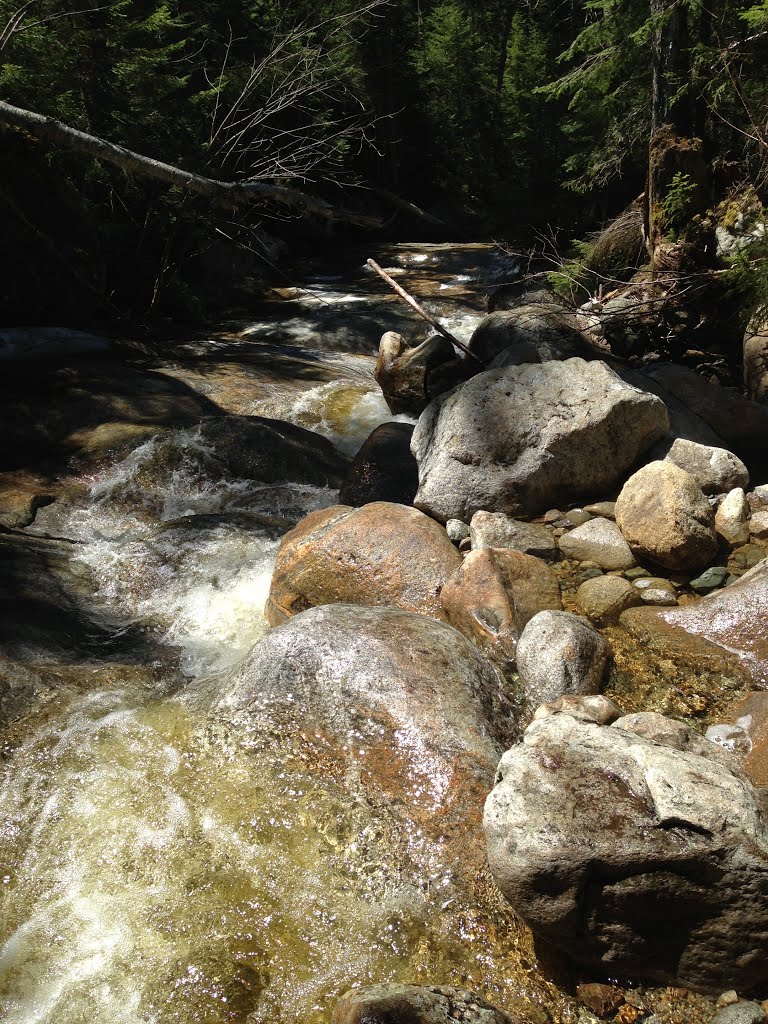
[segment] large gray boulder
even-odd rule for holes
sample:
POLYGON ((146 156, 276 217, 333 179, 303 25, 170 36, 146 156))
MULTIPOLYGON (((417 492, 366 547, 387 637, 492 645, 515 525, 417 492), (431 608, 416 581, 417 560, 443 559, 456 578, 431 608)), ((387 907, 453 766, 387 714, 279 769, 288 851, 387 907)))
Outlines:
POLYGON ((589 355, 593 350, 579 327, 576 315, 557 302, 526 302, 511 309, 492 312, 482 320, 475 330, 469 344, 470 350, 486 364, 498 357, 502 358, 501 365, 514 365, 566 359, 575 356, 589 355))
POLYGON ((567 954, 577 965, 606 974, 677 984, 706 991, 747 990, 768 980, 768 831, 759 809, 756 791, 728 752, 703 740, 689 742, 685 728, 662 730, 655 721, 650 729, 630 716, 607 727, 579 720, 565 713, 534 720, 519 745, 506 752, 498 768, 498 783, 486 802, 484 822, 490 868, 501 891, 536 934, 567 954))
POLYGON ((433 401, 422 414, 413 435, 412 450, 419 465, 420 486, 414 504, 443 522, 450 518, 470 519, 477 510, 529 515, 585 495, 593 498, 614 488, 643 452, 667 432, 669 423, 663 402, 624 383, 605 363, 574 358, 564 361, 525 365, 483 372, 452 392, 433 401))

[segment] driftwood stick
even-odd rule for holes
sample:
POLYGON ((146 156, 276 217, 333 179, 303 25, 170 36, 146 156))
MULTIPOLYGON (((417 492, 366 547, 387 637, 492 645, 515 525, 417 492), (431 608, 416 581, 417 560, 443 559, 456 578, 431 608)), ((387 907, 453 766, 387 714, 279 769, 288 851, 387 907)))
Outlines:
POLYGON ((372 259, 367 259, 367 265, 377 273, 414 311, 440 334, 462 351, 470 358, 485 367, 485 364, 460 341, 453 335, 436 319, 421 307, 415 298, 407 292, 372 259))

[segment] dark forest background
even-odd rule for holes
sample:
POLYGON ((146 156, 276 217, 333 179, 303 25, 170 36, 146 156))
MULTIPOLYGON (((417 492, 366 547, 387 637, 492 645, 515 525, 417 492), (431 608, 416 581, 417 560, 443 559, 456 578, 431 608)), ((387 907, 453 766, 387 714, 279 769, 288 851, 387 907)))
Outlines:
MULTIPOLYGON (((80 148, 47 141, 0 108, 0 322, 9 323, 197 317, 211 316, 234 301, 243 281, 268 276, 285 242, 292 251, 315 251, 340 242, 382 238, 524 238, 551 225, 568 241, 616 216, 644 191, 659 81, 664 81, 666 110, 674 110, 677 129, 701 139, 719 203, 737 188, 762 198, 768 153, 768 3, 683 0, 532 0, 393 0, 363 4, 277 0, 116 0, 41 0, 26 5, 0 0, 0 100, 143 155, 217 181, 253 182, 321 198, 335 210, 359 211, 379 224, 355 225, 353 215, 319 217, 269 200, 225 204, 100 158, 80 148)), ((684 205, 686 181, 676 199, 684 205)))

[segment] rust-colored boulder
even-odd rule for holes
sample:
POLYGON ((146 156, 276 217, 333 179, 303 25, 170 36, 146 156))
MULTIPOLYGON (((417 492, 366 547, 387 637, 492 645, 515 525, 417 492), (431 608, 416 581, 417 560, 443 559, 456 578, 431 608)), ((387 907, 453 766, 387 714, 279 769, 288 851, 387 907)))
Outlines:
POLYGON ((283 539, 278 553, 265 615, 271 625, 280 624, 295 614, 315 606, 339 603, 396 607, 445 621, 446 617, 440 602, 440 593, 444 584, 461 563, 461 556, 440 525, 414 508, 388 502, 374 502, 357 509, 340 505, 314 512, 304 518, 283 539))
POLYGON ((525 625, 539 612, 545 610, 558 610, 562 608, 559 585, 553 570, 540 559, 511 549, 483 548, 470 552, 442 589, 441 602, 450 623, 483 650, 487 657, 504 668, 514 664, 518 639, 525 625))

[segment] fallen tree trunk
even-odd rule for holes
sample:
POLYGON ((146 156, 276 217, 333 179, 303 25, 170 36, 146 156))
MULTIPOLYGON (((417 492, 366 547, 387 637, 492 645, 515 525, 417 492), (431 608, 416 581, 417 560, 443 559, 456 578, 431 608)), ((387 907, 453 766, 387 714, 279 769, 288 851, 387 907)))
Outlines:
POLYGON ((339 221, 366 227, 377 227, 381 223, 378 218, 333 206, 325 201, 290 188, 259 181, 229 182, 205 177, 144 155, 68 126, 57 120, 0 100, 0 121, 10 126, 24 130, 38 139, 56 144, 116 166, 127 174, 158 180, 208 199, 212 204, 231 208, 261 203, 276 205, 303 215, 311 215, 330 221, 339 221))

